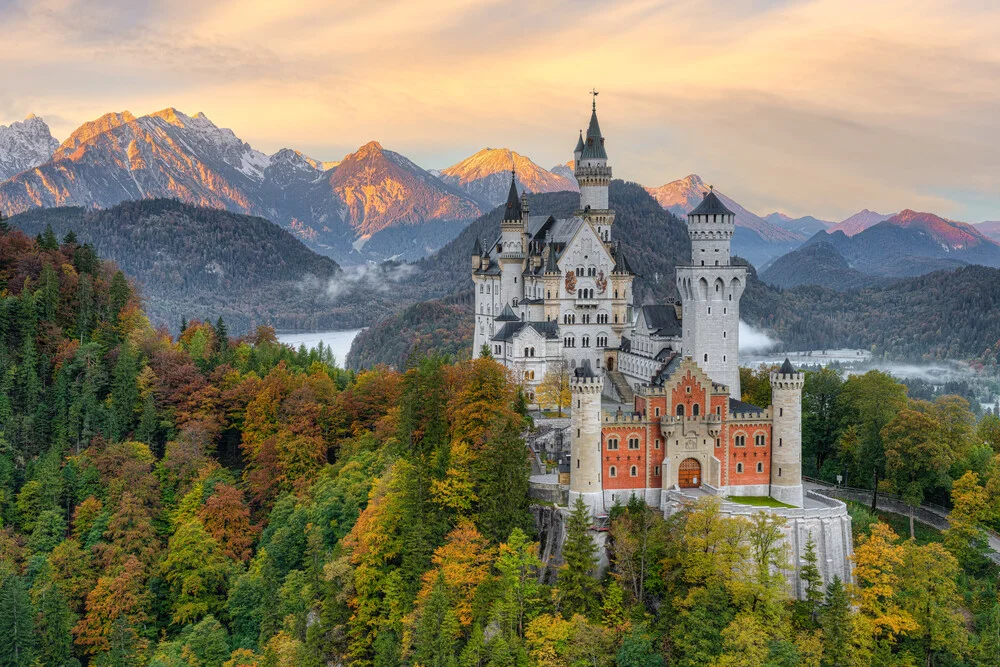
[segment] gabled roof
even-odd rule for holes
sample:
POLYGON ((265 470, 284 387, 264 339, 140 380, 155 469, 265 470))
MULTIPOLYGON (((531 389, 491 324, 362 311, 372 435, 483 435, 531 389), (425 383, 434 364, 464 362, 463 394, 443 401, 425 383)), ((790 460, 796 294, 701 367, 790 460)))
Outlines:
POLYGON ((545 322, 530 322, 519 321, 515 322, 506 322, 492 338, 492 340, 510 342, 520 332, 526 327, 533 329, 542 336, 547 339, 554 339, 558 338, 558 323, 553 321, 545 322))
POLYGON ((735 215, 722 202, 711 188, 708 193, 704 194, 702 202, 693 210, 687 214, 688 216, 697 215, 735 215))
POLYGON ((669 337, 680 336, 682 332, 681 323, 676 314, 676 307, 672 304, 667 304, 663 305, 649 305, 641 307, 641 312, 647 327, 652 331, 652 335, 669 337))
POLYGON ((791 375, 797 373, 787 357, 786 358, 780 369, 780 374, 791 375))
POLYGON ((505 305, 502 311, 495 319, 495 321, 510 322, 515 321, 520 321, 520 319, 514 312, 511 308, 509 304, 505 304, 505 305))
POLYGON ((596 114, 596 104, 593 108, 582 157, 582 159, 607 159, 607 156, 604 145, 604 139, 601 132, 596 114))
POLYGON ((516 183, 516 175, 512 171, 512 178, 504 213, 503 220, 514 221, 520 221, 522 218, 521 200, 518 194, 516 183))

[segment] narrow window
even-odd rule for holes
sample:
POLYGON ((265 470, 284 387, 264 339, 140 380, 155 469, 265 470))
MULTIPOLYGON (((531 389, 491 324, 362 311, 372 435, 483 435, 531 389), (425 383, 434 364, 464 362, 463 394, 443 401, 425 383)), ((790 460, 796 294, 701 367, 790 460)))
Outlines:
POLYGON ((676 415, 679 416, 684 416, 684 406, 683 404, 679 404, 676 408, 676 415))
POLYGON ((697 417, 700 413, 700 404, 695 403, 692 407, 692 415, 697 417))
POLYGON ((737 466, 737 473, 743 473, 743 463, 738 463, 737 466))
POLYGON ((616 477, 616 467, 614 466, 610 466, 609 471, 609 477, 613 477, 612 478, 616 477))
POLYGON ((763 471, 763 464, 762 462, 758 462, 757 465, 757 471, 758 473, 762 473, 763 471))
POLYGON ((633 478, 637 476, 637 468, 636 466, 632 466, 630 470, 630 474, 633 478))

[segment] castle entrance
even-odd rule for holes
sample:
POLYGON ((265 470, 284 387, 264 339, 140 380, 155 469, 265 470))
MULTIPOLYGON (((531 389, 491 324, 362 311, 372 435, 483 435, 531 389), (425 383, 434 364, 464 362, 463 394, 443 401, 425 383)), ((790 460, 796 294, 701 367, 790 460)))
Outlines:
POLYGON ((606 366, 608 371, 614 371, 614 357, 608 357, 606 366))
POLYGON ((678 469, 678 483, 680 488, 696 488, 700 487, 702 482, 701 471, 701 465, 699 461, 693 458, 689 458, 682 461, 678 469))

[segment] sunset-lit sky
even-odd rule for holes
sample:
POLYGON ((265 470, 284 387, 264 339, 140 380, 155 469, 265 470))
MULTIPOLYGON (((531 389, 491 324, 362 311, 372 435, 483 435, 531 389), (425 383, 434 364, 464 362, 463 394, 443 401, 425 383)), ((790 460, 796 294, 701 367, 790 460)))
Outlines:
POLYGON ((865 207, 884 212, 913 207, 972 222, 1000 219, 1000 1, 954 2, 941 0, 667 1, 641 0, 482 1, 276 0, 0 0, 0 125, 34 112, 45 118, 60 141, 82 122, 125 108, 138 116, 172 105, 191 115, 199 111, 266 153, 290 146, 319 159, 336 160, 372 138, 428 168, 442 168, 486 146, 514 148, 546 167, 566 161, 589 114, 589 89, 596 85, 602 127, 616 176, 655 186, 695 172, 758 214, 777 210, 838 220, 865 207))

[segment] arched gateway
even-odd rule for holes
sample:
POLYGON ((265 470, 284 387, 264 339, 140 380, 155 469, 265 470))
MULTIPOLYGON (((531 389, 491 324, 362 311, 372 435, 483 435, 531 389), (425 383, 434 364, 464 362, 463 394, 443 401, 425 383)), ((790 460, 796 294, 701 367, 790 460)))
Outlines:
POLYGON ((696 488, 700 487, 702 482, 701 471, 701 465, 699 461, 693 458, 689 458, 682 461, 678 469, 678 483, 681 488, 696 488))

